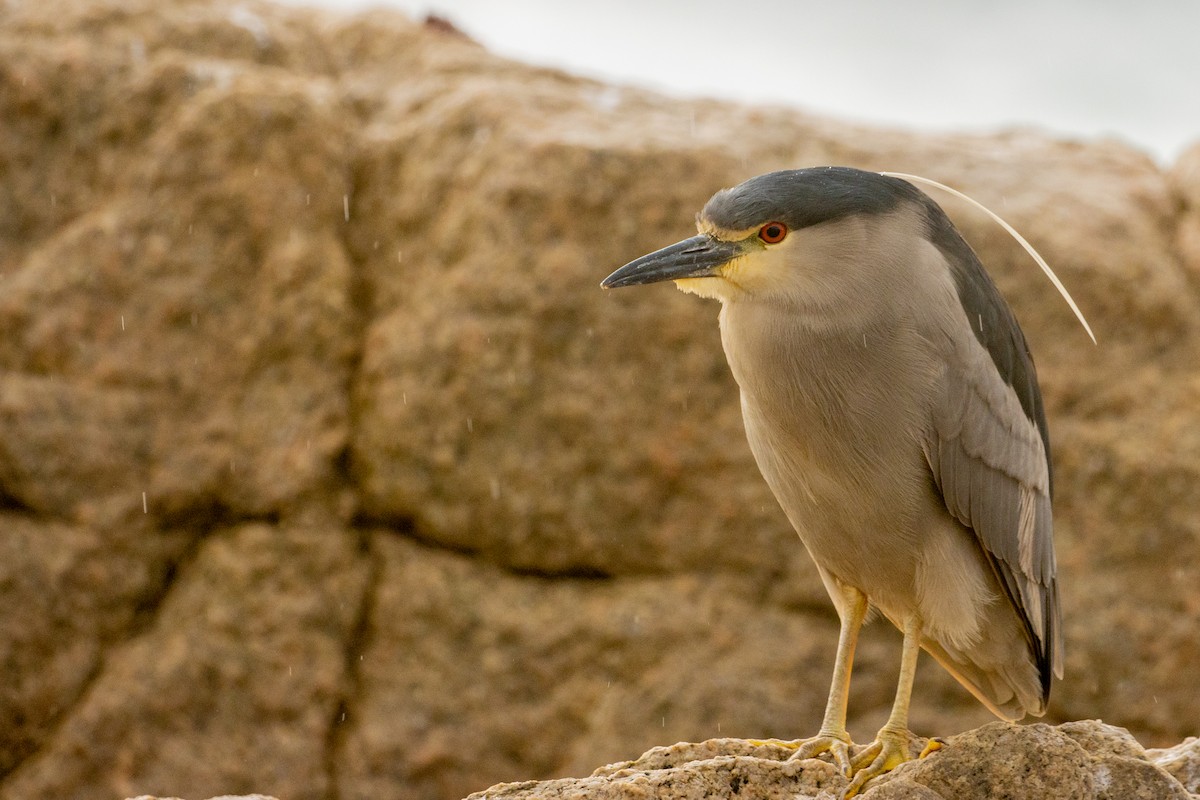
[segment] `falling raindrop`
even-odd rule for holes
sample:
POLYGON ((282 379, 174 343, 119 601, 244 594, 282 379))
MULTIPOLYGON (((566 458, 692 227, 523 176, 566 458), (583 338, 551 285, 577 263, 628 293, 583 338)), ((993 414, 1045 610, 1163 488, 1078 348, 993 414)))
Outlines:
POLYGON ((349 221, 350 215, 348 195, 344 194, 343 197, 343 201, 344 219, 347 223, 349 221))

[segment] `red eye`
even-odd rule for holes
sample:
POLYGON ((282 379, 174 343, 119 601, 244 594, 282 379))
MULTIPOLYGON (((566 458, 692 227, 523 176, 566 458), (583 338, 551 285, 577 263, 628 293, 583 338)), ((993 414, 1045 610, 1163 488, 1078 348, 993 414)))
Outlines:
POLYGON ((778 222, 769 222, 761 227, 758 233, 759 238, 764 242, 768 244, 776 244, 782 241, 788 235, 788 228, 784 223, 778 222))

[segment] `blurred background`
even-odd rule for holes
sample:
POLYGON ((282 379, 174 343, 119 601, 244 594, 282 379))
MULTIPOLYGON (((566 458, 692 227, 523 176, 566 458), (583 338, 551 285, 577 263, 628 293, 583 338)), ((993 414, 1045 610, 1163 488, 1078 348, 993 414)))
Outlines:
POLYGON ((291 4, 355 11, 390 6, 417 16, 442 16, 496 53, 608 81, 638 85, 674 94, 798 106, 808 111, 872 123, 898 124, 916 129, 984 130, 1012 126, 1034 126, 1073 137, 1115 136, 1150 153, 1163 164, 1174 161, 1200 125, 1200 53, 1195 42, 1200 27, 1200 3, 1189 0, 1151 0, 1147 2, 1012 0, 1006 3, 925 1, 901 3, 788 1, 784 0, 699 0, 685 4, 614 0, 600 6, 547 0, 389 0, 286 0, 291 4))

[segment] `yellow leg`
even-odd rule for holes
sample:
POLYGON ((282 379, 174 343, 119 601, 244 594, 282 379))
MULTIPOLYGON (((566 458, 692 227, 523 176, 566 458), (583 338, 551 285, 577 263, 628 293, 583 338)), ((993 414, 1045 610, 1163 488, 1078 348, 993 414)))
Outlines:
POLYGON ((817 735, 809 739, 794 743, 797 748, 791 759, 811 758, 824 752, 831 752, 835 762, 848 777, 851 771, 849 752, 851 740, 845 726, 850 681, 858 634, 868 609, 868 601, 863 593, 850 587, 843 587, 845 602, 842 617, 835 666, 822 725, 817 735))
POLYGON ((853 778, 844 796, 850 798, 856 795, 868 781, 893 769, 908 760, 912 760, 911 747, 912 734, 908 731, 908 717, 912 690, 920 647, 922 628, 920 619, 914 614, 905 621, 903 632, 904 637, 898 686, 892 710, 887 721, 878 733, 874 742, 855 758, 853 778))

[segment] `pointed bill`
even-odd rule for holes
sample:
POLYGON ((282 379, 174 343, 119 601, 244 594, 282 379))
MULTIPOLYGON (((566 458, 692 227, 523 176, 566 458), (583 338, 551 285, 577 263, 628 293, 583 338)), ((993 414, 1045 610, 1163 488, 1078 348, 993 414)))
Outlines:
POLYGON ((739 242, 726 242, 707 235, 698 235, 639 258, 619 268, 602 281, 601 285, 604 289, 674 280, 717 276, 722 267, 744 252, 743 244, 739 242))

